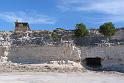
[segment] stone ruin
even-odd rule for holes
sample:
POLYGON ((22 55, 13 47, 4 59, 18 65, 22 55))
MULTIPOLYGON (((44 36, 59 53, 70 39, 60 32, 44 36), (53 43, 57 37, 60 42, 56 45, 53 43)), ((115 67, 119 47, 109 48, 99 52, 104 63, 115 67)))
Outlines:
POLYGON ((76 63, 80 64, 84 67, 88 69, 95 70, 112 70, 119 71, 123 72, 124 70, 124 46, 120 46, 102 47, 82 47, 78 48, 74 46, 67 47, 63 46, 58 47, 52 46, 12 46, 10 47, 0 47, 1 63, 9 63, 7 62, 22 64, 73 64, 73 62, 76 63))
MULTIPOLYGON (((78 63, 82 65, 84 67, 88 69, 95 70, 113 70, 120 71, 124 72, 124 47, 123 40, 120 40, 120 39, 116 42, 104 43, 101 42, 102 39, 105 39, 101 36, 97 35, 92 35, 94 36, 87 38, 89 37, 79 39, 78 43, 72 42, 75 40, 64 41, 60 41, 60 43, 56 45, 53 44, 54 43, 56 43, 47 36, 50 36, 51 32, 46 32, 46 31, 41 34, 42 35, 40 39, 38 36, 37 38, 39 38, 38 41, 42 39, 46 39, 45 40, 41 40, 47 44, 42 45, 38 43, 38 44, 31 43, 33 38, 35 38, 37 37, 31 37, 31 33, 29 28, 27 28, 28 31, 24 32, 19 32, 19 38, 11 35, 13 34, 11 33, 8 34, 11 36, 6 36, 7 38, 1 40, 0 53, 0 62, 3 63, 8 63, 27 64, 71 64, 78 63), (120 41, 121 41, 121 45, 116 43, 120 41), (18 43, 16 42, 20 42, 20 44, 18 43), (12 43, 15 42, 15 44, 12 43), (98 44, 100 45, 95 45, 98 44), (21 34, 21 38, 20 36, 21 34), (98 39, 99 41, 97 41, 98 39), (51 43, 52 41, 52 44, 51 43), (76 45, 77 44, 79 45, 76 45), (108 44, 110 45, 107 45, 108 44)), ((119 36, 119 33, 116 34, 118 35, 113 37, 114 39, 118 36, 119 36)), ((122 35, 123 35, 121 32, 121 37, 119 37, 119 38, 123 39, 122 35)), ((35 42, 37 42, 36 40, 35 42)), ((72 36, 72 33, 71 34, 72 36)))

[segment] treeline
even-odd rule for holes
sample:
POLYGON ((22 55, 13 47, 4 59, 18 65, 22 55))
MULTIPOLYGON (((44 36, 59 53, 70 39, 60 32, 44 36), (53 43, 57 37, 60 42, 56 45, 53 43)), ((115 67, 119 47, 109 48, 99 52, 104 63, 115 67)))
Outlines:
MULTIPOLYGON (((99 29, 99 33, 100 33, 105 36, 105 37, 109 39, 109 37, 110 39, 112 35, 113 37, 114 33, 115 35, 116 29, 113 23, 112 22, 108 22, 103 24, 99 27, 98 31, 99 29)), ((80 24, 76 24, 76 29, 74 30, 75 36, 75 37, 80 38, 78 37, 83 37, 89 34, 88 30, 85 24, 81 23, 80 24)))
MULTIPOLYGON (((108 39, 110 39, 114 34, 115 36, 116 30, 116 28, 112 22, 109 22, 105 23, 101 25, 100 26, 98 30, 100 34, 101 32, 101 36, 102 35, 108 39)), ((75 25, 75 29, 71 31, 73 31, 74 32, 74 36, 72 37, 77 38, 84 37, 89 35, 89 31, 87 27, 84 23, 80 23, 75 25)), ((60 29, 58 30, 65 30, 62 28, 58 28, 55 30, 53 30, 53 34, 52 35, 54 39, 59 39, 60 37, 59 36, 56 32, 56 30, 60 29)))

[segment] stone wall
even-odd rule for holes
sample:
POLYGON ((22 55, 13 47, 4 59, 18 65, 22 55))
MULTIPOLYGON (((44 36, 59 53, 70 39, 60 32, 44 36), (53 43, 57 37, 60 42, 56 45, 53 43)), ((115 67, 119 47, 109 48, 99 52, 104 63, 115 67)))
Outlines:
POLYGON ((63 60, 68 62, 68 60, 73 61, 79 61, 80 58, 77 52, 71 47, 61 47, 63 46, 59 47, 57 47, 51 46, 53 47, 45 46, 14 46, 10 48, 8 57, 8 61, 11 61, 15 63, 20 63, 24 64, 28 63, 29 64, 44 63, 50 63, 50 61, 63 61, 63 60))
POLYGON ((4 56, 4 52, 5 48, 2 46, 0 46, 0 57, 3 56, 4 56))
POLYGON ((102 67, 103 69, 112 70, 124 71, 124 46, 113 46, 111 47, 81 47, 81 59, 84 60, 86 58, 93 58, 98 57, 102 59, 102 63, 101 61, 102 67))
MULTIPOLYGON (((79 50, 74 46, 67 47, 65 46, 57 46, 59 47, 51 46, 13 46, 9 48, 9 51, 7 57, 8 57, 8 61, 10 61, 14 63, 31 64, 36 64, 47 63, 51 63, 53 61, 57 61, 61 64, 64 63, 68 63, 68 61, 72 61, 77 62, 85 60, 87 58, 97 58, 95 57, 101 58, 102 69, 109 70, 124 71, 124 46, 120 46, 104 47, 82 47, 80 48, 81 52, 81 55, 79 50)), ((0 48, 0 52, 1 56, 4 56, 5 52, 4 52, 3 48, 0 48)), ((83 63, 82 65, 84 65, 83 63)))

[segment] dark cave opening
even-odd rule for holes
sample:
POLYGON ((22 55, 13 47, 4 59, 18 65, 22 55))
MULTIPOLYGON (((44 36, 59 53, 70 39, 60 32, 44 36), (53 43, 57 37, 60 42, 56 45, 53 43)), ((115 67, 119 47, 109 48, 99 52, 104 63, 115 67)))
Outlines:
POLYGON ((83 61, 85 61, 85 65, 92 68, 100 68, 102 66, 101 63, 101 58, 87 58, 83 61))

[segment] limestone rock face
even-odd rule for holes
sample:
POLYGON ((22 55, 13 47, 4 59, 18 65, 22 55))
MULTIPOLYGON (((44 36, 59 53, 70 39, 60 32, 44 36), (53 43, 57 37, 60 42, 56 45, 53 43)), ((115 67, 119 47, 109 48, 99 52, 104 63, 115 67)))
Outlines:
POLYGON ((81 47, 81 57, 82 61, 86 59, 87 58, 101 58, 101 65, 103 69, 109 70, 113 70, 124 71, 124 46, 122 45, 118 46, 114 46, 108 47, 81 47))
POLYGON ((41 64, 39 63, 50 63, 50 61, 60 61, 61 64, 63 60, 64 61, 66 62, 64 63, 68 63, 68 60, 78 62, 80 61, 80 56, 77 49, 76 51, 74 47, 74 49, 71 47, 63 47, 65 46, 61 47, 63 46, 57 47, 53 46, 49 47, 51 46, 14 46, 12 47, 11 48, 9 52, 8 59, 8 61, 11 61, 15 63, 33 64, 37 63, 41 64))

